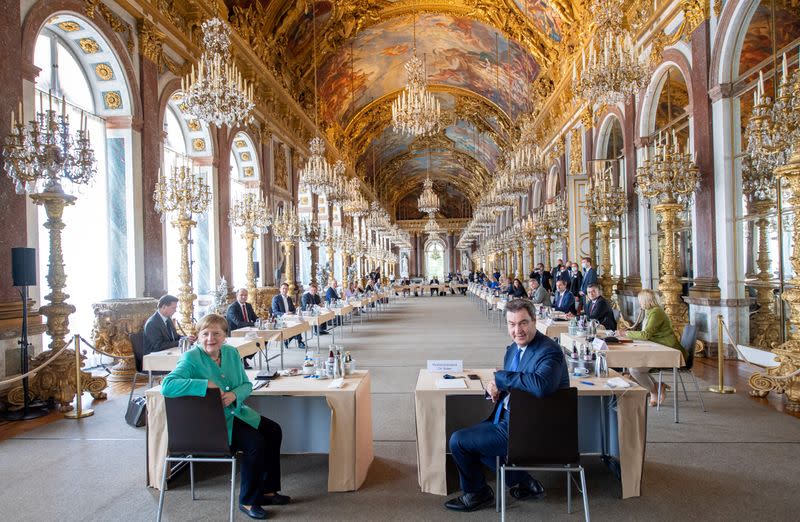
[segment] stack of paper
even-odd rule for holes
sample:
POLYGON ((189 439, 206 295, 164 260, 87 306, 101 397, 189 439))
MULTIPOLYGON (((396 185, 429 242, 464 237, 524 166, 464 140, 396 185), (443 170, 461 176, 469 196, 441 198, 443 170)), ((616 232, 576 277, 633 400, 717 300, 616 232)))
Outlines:
POLYGON ((437 389, 467 389, 467 383, 462 379, 449 379, 439 378, 436 382, 437 389))

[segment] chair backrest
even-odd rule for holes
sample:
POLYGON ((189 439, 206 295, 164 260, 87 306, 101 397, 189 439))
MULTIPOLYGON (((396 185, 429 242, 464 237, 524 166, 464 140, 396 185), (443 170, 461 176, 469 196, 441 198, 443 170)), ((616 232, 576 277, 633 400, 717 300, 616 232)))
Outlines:
POLYGON ((684 349, 686 353, 686 357, 685 366, 687 369, 691 369, 693 365, 694 354, 695 350, 694 346, 697 338, 697 326, 688 323, 684 328, 681 338, 681 345, 684 349))
POLYGON ((165 398, 166 413, 168 434, 168 451, 170 455, 217 456, 227 456, 231 454, 228 439, 227 428, 219 389, 208 389, 204 397, 189 396, 170 398, 165 398))
POLYGON ((144 343, 144 337, 143 332, 129 333, 129 340, 131 344, 135 363, 136 372, 142 373, 143 371, 144 343))
POLYGON ((578 405, 576 388, 564 388, 545 398, 538 398, 520 390, 512 390, 509 402, 510 413, 509 418, 508 463, 519 466, 556 465, 575 464, 579 462, 578 429, 578 405))

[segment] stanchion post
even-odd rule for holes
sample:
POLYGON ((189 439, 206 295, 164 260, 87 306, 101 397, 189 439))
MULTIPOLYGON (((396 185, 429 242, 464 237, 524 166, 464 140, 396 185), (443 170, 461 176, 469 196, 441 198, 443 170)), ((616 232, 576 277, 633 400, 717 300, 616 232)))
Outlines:
POLYGON ((723 316, 719 313, 717 317, 718 327, 718 385, 709 387, 709 391, 714 393, 727 394, 735 393, 735 388, 724 385, 724 353, 723 330, 724 325, 723 322, 723 316))
POLYGON ((75 409, 64 414, 64 418, 77 419, 92 416, 94 412, 92 408, 82 409, 82 396, 81 369, 80 346, 80 336, 75 334, 74 339, 75 360, 76 366, 76 405, 75 409))

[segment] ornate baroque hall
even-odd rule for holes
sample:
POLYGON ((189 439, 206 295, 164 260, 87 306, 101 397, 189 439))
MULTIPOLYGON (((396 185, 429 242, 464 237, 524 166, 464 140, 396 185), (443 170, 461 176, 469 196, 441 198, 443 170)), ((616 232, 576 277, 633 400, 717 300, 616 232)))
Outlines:
POLYGON ((3 520, 489 520, 795 520, 800 442, 800 225, 793 208, 800 205, 800 0, 0 0, 7 16, 0 24, 0 203, 6 217, 0 232, 0 509, 3 520))

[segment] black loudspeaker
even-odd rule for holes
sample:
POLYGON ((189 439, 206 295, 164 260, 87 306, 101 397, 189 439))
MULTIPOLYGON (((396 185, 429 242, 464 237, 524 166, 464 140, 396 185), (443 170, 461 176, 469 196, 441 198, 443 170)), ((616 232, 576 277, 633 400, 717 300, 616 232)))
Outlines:
POLYGON ((257 280, 260 276, 260 274, 259 270, 260 266, 259 261, 253 261, 253 270, 255 274, 255 277, 257 280))
POLYGON ((13 285, 17 287, 30 286, 36 286, 36 252, 34 248, 25 248, 20 247, 16 248, 12 248, 12 269, 13 285))

